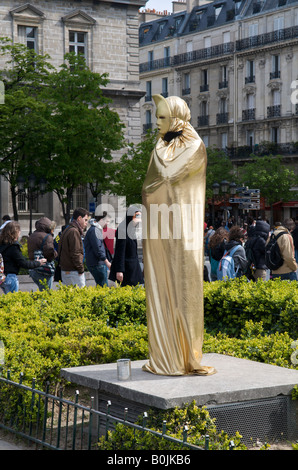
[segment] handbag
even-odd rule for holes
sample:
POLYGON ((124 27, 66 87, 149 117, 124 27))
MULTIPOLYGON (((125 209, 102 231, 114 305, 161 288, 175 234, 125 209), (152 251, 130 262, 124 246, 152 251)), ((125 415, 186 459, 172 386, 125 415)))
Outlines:
MULTIPOLYGON (((52 261, 48 261, 43 265, 33 269, 35 270, 35 271, 42 275, 47 276, 53 276, 55 272, 55 264, 54 260, 52 261)), ((43 249, 44 244, 49 234, 44 237, 44 238, 42 242, 41 247, 39 250, 35 250, 34 253, 34 260, 37 260, 41 258, 44 258, 43 249)))

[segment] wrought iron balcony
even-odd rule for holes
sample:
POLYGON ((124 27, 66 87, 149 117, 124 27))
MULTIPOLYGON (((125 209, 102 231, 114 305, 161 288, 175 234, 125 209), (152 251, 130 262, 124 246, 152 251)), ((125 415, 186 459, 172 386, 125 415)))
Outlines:
POLYGON ((270 80, 280 78, 280 71, 273 71, 275 72, 271 72, 270 75, 270 80))
POLYGON ((200 92, 204 92, 209 91, 209 85, 207 84, 203 84, 205 85, 201 85, 200 88, 200 92))
POLYGON ((251 83, 255 83, 255 75, 250 75, 246 77, 245 78, 245 84, 251 83))
POLYGON ((255 47, 260 47, 269 44, 281 41, 295 39, 298 37, 298 26, 291 27, 254 36, 236 41, 236 51, 242 50, 255 47))
POLYGON ((198 116, 198 127, 208 126, 209 124, 209 115, 206 115, 202 116, 198 116))
POLYGON ((228 113, 226 112, 222 112, 224 113, 218 113, 216 116, 216 120, 217 124, 227 124, 228 122, 228 113))
POLYGON ((255 108, 250 108, 252 109, 247 109, 242 111, 242 121, 255 120, 255 108))
POLYGON ((185 88, 183 89, 182 90, 182 95, 189 95, 191 93, 191 89, 189 88, 185 88))
POLYGON ((281 115, 281 105, 273 105, 275 106, 271 106, 267 107, 267 117, 269 118, 276 117, 280 117, 281 115))
POLYGON ((222 80, 224 81, 219 82, 219 89, 226 88, 228 87, 228 81, 226 80, 222 80))

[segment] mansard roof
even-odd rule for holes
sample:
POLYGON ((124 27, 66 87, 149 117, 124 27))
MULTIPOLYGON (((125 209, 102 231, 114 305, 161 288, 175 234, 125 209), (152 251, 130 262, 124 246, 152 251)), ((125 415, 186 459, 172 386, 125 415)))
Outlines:
POLYGON ((287 8, 293 4, 298 4, 298 0, 217 0, 201 6, 194 7, 190 13, 183 11, 168 15, 162 16, 160 18, 147 22, 141 24, 139 30, 139 41, 140 47, 153 43, 167 40, 174 36, 182 36, 196 32, 205 31, 228 24, 235 21, 255 16, 273 11, 278 11, 287 8))

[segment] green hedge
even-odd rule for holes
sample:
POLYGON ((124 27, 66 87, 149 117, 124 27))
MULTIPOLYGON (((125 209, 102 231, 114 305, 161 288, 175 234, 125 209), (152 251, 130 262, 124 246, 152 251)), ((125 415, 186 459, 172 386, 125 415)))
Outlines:
POLYGON ((273 281, 267 281, 249 282, 244 278, 232 280, 226 282, 218 281, 204 284, 204 304, 205 328, 211 333, 217 333, 220 331, 227 334, 238 337, 247 320, 263 323, 264 330, 270 333, 277 331, 282 332, 288 332, 294 338, 298 338, 298 282, 281 281, 279 278, 273 281))
MULTIPOLYGON (((62 286, 59 290, 53 290, 41 292, 22 292, 0 296, 0 338, 5 344, 5 369, 10 369, 15 377, 22 371, 30 383, 34 376, 41 386, 47 381, 59 381, 60 368, 113 362, 122 357, 129 357, 133 360, 146 359, 148 355, 147 330, 145 316, 145 291, 143 287, 133 288, 129 287, 112 289, 88 287, 81 289, 62 286)), ((205 329, 204 352, 214 352, 236 356, 287 367, 294 367, 291 361, 294 341, 297 337, 293 330, 283 331, 288 324, 290 312, 289 306, 293 307, 297 290, 296 283, 271 281, 262 285, 235 281, 230 283, 219 283, 205 284, 205 329), (266 310, 261 307, 249 322, 248 310, 261 304, 261 297, 266 300, 266 310), (277 321, 271 313, 275 304, 283 307, 283 312, 277 321), (209 325, 217 320, 218 328, 211 333, 209 325), (233 329, 237 325, 237 337, 224 331, 233 329), (235 314, 235 305, 242 305, 242 314, 235 314), (280 331, 268 334, 268 330, 276 328, 277 324, 280 331)))

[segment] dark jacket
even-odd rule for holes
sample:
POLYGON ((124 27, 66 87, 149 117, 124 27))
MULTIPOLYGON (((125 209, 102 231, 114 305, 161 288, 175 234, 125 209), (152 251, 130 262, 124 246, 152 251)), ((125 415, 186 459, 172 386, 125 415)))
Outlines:
POLYGON ((296 225, 293 231, 292 230, 292 234, 295 250, 298 250, 298 224, 296 224, 296 225))
POLYGON ((144 283, 143 277, 138 257, 137 248, 137 241, 134 237, 134 230, 127 230, 128 225, 130 229, 133 226, 129 223, 133 220, 131 216, 127 216, 119 226, 116 232, 116 243, 114 256, 111 267, 109 279, 115 282, 116 280, 116 272, 123 272, 123 279, 122 286, 129 285, 135 285, 144 283))
POLYGON ((61 235, 58 247, 58 254, 60 258, 60 266, 63 271, 76 271, 81 275, 84 271, 84 250, 82 238, 83 233, 78 223, 74 219, 64 230, 61 235))
POLYGON ((24 257, 21 251, 21 246, 18 242, 14 242, 16 243, 1 245, 0 248, 0 253, 2 253, 4 264, 4 271, 5 275, 10 274, 18 274, 21 267, 22 268, 29 269, 33 269, 38 267, 42 264, 38 261, 30 261, 25 258, 24 257))
POLYGON ((257 221, 253 232, 253 236, 246 241, 246 247, 250 244, 253 254, 256 265, 255 268, 258 269, 267 269, 265 262, 265 248, 267 240, 269 235, 270 227, 268 223, 264 221, 258 220, 257 221))
POLYGON ((86 263, 88 267, 96 266, 99 265, 103 265, 107 257, 106 254, 106 250, 105 245, 103 239, 103 231, 101 226, 92 218, 89 223, 91 225, 86 234, 84 240, 85 253, 86 263))
POLYGON ((35 225, 36 229, 28 238, 28 256, 30 260, 34 260, 34 251, 41 249, 41 246, 44 239, 47 236, 43 246, 43 252, 44 256, 48 261, 52 261, 57 257, 57 253, 54 247, 53 237, 51 233, 51 222, 48 218, 44 217, 37 221, 35 225))

